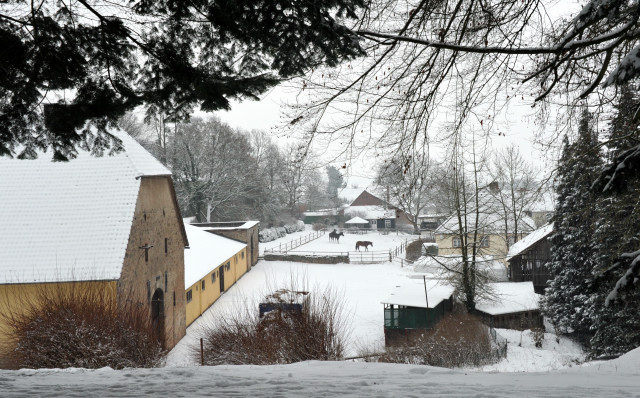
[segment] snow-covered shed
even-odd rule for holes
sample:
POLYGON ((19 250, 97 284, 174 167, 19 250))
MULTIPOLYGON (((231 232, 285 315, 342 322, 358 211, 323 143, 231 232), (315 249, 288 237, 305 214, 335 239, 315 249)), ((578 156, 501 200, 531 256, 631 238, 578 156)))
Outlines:
POLYGON ((532 281, 536 292, 543 293, 549 279, 549 272, 547 264, 551 259, 551 243, 548 239, 553 232, 555 224, 551 223, 543 226, 522 239, 510 247, 507 257, 510 273, 510 279, 515 282, 519 282, 532 281))
POLYGON ((384 306, 384 328, 386 345, 391 345, 403 342, 427 329, 433 328, 446 314, 452 311, 454 287, 444 281, 422 278, 424 279, 409 279, 401 285, 396 286, 390 294, 381 301, 384 306))
POLYGON ((476 310, 483 316, 483 320, 489 325, 493 327, 521 330, 543 327, 543 319, 540 312, 540 301, 542 296, 536 293, 532 282, 505 282, 503 283, 492 283, 488 285, 491 297, 481 298, 476 305, 476 310))
POLYGON ((345 222, 345 226, 350 229, 364 229, 369 227, 369 221, 360 217, 357 216, 352 218, 345 222))
MULTIPOLYGON (((149 314, 163 339, 166 348, 172 347, 185 335, 184 277, 184 248, 188 243, 177 202, 170 171, 125 133, 114 130, 113 134, 123 141, 124 151, 111 156, 95 157, 81 151, 76 159, 66 162, 53 162, 44 154, 37 160, 25 160, 0 158, 0 235, 0 293, 4 298, 39 294, 45 289, 92 285, 117 292, 116 299, 134 302, 149 309, 149 314)), ((5 301, 3 305, 11 307, 20 303, 5 301)))
POLYGON ((186 290, 186 322, 188 326, 217 300, 221 295, 225 291, 250 269, 246 243, 221 236, 208 232, 204 229, 193 225, 184 225, 190 245, 185 252, 185 265, 184 282, 186 290))

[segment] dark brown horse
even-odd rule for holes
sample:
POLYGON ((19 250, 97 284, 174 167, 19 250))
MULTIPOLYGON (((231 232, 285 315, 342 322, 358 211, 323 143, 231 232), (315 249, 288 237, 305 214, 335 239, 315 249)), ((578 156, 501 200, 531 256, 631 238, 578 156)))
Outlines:
POLYGON ((373 243, 369 241, 357 241, 356 244, 355 249, 359 251, 360 249, 358 248, 363 247, 364 247, 366 252, 367 250, 368 252, 368 246, 373 246, 373 243))
POLYGON ((343 232, 337 233, 335 229, 334 230, 334 231, 330 233, 329 234, 330 241, 336 240, 339 244, 339 238, 342 236, 344 236, 344 233, 343 232))

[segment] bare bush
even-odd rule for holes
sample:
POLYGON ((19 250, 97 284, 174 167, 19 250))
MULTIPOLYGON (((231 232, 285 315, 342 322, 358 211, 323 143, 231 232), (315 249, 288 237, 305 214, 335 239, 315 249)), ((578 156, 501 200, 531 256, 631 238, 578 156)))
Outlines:
POLYGON ((322 230, 326 228, 326 225, 322 223, 318 222, 317 222, 313 224, 312 228, 314 231, 318 231, 322 230))
MULTIPOLYGON (((300 290, 293 288, 275 290, 267 297, 273 309, 260 318, 256 308, 248 308, 220 317, 203 329, 204 351, 204 363, 208 365, 231 364, 282 364, 310 360, 338 360, 343 358, 345 349, 346 331, 344 316, 344 300, 331 288, 317 289, 307 294, 308 290, 300 290), (295 304, 302 304, 294 309, 284 304, 295 304), (305 296, 301 301, 291 298, 305 296), (296 294, 282 294, 287 292, 296 294)), ((193 348, 194 356, 200 359, 200 346, 193 348)))
POLYGON ((109 286, 96 283, 80 282, 62 285, 52 285, 40 290, 34 295, 21 294, 11 300, 13 304, 8 305, 8 298, 4 298, 7 310, 0 314, 6 343, 3 347, 4 366, 12 368, 61 368, 74 367, 91 368, 110 367, 116 369, 128 367, 153 367, 162 365, 165 353, 151 323, 149 309, 129 300, 120 300, 121 304, 116 301, 115 294, 109 286))
POLYGON ((451 368, 467 366, 478 366, 489 363, 494 362, 492 343, 488 328, 475 316, 469 314, 462 306, 457 306, 453 313, 448 315, 432 329, 419 336, 415 336, 405 343, 387 349, 387 353, 380 357, 380 362, 416 364, 427 365, 451 368))

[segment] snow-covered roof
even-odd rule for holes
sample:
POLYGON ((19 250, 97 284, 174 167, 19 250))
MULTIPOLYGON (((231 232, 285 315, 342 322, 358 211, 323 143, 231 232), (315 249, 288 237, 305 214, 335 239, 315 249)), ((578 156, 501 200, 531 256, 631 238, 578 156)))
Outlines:
POLYGON ((507 261, 511 259, 511 258, 520 254, 536 243, 552 233, 554 227, 553 223, 549 223, 534 231, 519 241, 513 244, 510 248, 506 258, 507 261))
POLYGON ((111 156, 95 157, 84 151, 79 151, 78 158, 67 162, 52 162, 46 155, 34 160, 20 160, 0 157, 0 257, 0 283, 21 283, 119 279, 128 241, 140 185, 139 177, 170 175, 169 171, 131 137, 121 131, 112 131, 123 142, 125 151, 111 156))
POLYGON ((375 205, 368 206, 352 206, 345 208, 344 212, 345 216, 358 215, 362 216, 369 220, 375 219, 390 218, 395 218, 395 210, 391 209, 385 209, 384 207, 375 205))
POLYGON ((339 198, 344 200, 349 203, 353 202, 365 189, 366 188, 352 188, 346 187, 338 191, 338 196, 339 198))
MULTIPOLYGON (((478 227, 486 233, 504 233, 505 231, 504 219, 497 212, 480 212, 478 215, 478 227)), ((435 233, 442 234, 457 233, 459 227, 458 224, 458 219, 456 215, 454 215, 449 218, 435 230, 435 233)), ((519 220, 518 225, 518 232, 528 233, 536 229, 534 220, 530 217, 526 216, 522 216, 519 220)), ((471 229, 476 223, 476 213, 473 212, 467 215, 468 229, 471 229)), ((515 228, 513 220, 509 220, 507 225, 508 231, 510 234, 515 228)))
POLYGON ((386 298, 381 301, 382 304, 389 304, 406 306, 424 308, 434 308, 442 301, 451 297, 454 291, 454 287, 439 280, 426 280, 427 294, 425 297, 425 284, 423 279, 408 279, 406 282, 396 287, 386 298), (428 307, 427 304, 427 296, 428 298, 428 307))
POLYGON ((476 309, 490 315, 499 315, 534 310, 539 310, 539 302, 542 296, 534 292, 533 282, 516 282, 492 283, 488 285, 495 295, 495 299, 480 299, 476 305, 476 309))
POLYGON ((259 221, 242 221, 238 222, 222 222, 208 223, 194 224, 202 229, 210 231, 223 230, 249 229, 259 224, 259 221))
MULTIPOLYGON (((446 269, 459 269, 462 259, 460 254, 452 254, 451 255, 429 256, 423 256, 414 262, 414 272, 429 273, 445 279, 449 277, 450 271, 446 269)), ((486 274, 492 281, 498 282, 507 281, 507 270, 504 264, 497 260, 492 256, 488 255, 476 256, 476 264, 479 270, 486 274)))
POLYGON ((185 260, 185 288, 188 288, 211 272, 216 268, 246 247, 246 244, 208 232, 202 228, 190 225, 184 225, 189 243, 189 249, 185 249, 184 262, 185 260))
POLYGON ((345 222, 345 224, 367 224, 370 222, 360 217, 355 217, 345 222))

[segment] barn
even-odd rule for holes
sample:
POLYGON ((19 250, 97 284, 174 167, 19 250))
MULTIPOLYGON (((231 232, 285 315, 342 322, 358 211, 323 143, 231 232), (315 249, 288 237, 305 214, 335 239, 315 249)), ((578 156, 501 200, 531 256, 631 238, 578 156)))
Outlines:
POLYGON ((0 158, 0 254, 0 297, 4 298, 0 312, 20 305, 12 298, 37 294, 50 287, 92 286, 111 291, 117 300, 134 302, 148 309, 148 314, 162 339, 165 348, 170 349, 185 335, 184 264, 184 249, 188 242, 178 206, 170 172, 134 140, 124 133, 113 131, 114 135, 122 140, 125 150, 112 156, 96 157, 80 152, 78 158, 68 162, 53 162, 44 155, 35 160, 24 160, 0 158))
POLYGON ((246 243, 227 238, 210 233, 199 227, 191 225, 185 225, 190 245, 185 252, 186 322, 188 326, 208 308, 243 275, 250 269, 250 257, 247 252, 248 248, 246 243))

